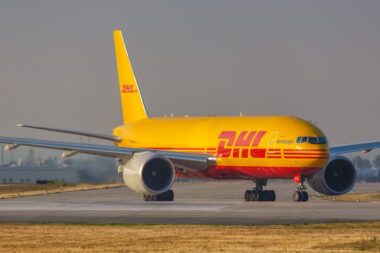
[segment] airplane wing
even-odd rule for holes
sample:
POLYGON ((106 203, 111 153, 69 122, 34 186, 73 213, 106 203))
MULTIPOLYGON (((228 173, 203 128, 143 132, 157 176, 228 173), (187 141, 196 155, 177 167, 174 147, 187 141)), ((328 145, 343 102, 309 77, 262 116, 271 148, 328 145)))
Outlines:
POLYGON ((369 152, 374 149, 379 148, 380 148, 380 141, 375 141, 377 142, 360 143, 356 144, 352 144, 342 145, 338 146, 330 147, 330 153, 332 156, 335 155, 343 154, 348 153, 360 151, 369 152))
POLYGON ((128 159, 133 156, 134 153, 143 152, 156 152, 168 158, 178 167, 192 171, 202 171, 215 162, 215 157, 205 154, 193 154, 178 152, 138 148, 125 148, 113 146, 92 144, 86 144, 66 142, 22 138, 4 137, 0 137, 0 143, 8 144, 4 148, 10 151, 18 146, 27 146, 52 149, 63 150, 63 157, 78 153, 89 154, 124 159, 128 159))
POLYGON ((46 127, 29 125, 23 124, 18 124, 15 126, 26 128, 36 129, 40 130, 56 132, 70 134, 88 137, 106 140, 114 141, 116 142, 121 141, 121 138, 120 137, 96 133, 79 131, 63 129, 46 127))

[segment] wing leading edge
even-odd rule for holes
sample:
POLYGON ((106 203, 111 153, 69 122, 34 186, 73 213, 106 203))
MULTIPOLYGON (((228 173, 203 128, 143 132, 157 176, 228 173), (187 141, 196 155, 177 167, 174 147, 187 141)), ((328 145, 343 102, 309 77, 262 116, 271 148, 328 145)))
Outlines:
POLYGON ((125 148, 105 145, 89 144, 84 144, 67 142, 31 139, 7 137, 0 137, 0 143, 8 144, 11 149, 18 146, 27 146, 60 150, 66 152, 79 153, 103 156, 124 159, 128 159, 132 157, 134 153, 143 152, 156 152, 170 159, 175 165, 188 170, 197 172, 205 169, 214 163, 215 157, 208 155, 167 151, 163 151, 150 149, 136 148, 125 148))

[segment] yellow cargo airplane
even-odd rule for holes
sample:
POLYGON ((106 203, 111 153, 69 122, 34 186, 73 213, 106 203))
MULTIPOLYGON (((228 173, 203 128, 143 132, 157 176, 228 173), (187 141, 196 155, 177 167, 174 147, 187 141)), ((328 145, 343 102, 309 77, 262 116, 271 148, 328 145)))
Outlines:
POLYGON ((380 142, 376 142, 330 147, 324 134, 319 128, 309 122, 293 116, 205 117, 176 117, 152 118, 147 115, 135 76, 126 50, 121 31, 114 31, 114 40, 123 118, 123 125, 116 127, 111 135, 100 134, 19 124, 18 126, 97 138, 113 142, 115 146, 63 142, 31 139, 0 137, 0 143, 6 143, 5 150, 11 150, 21 145, 63 150, 62 156, 66 157, 81 153, 118 158, 119 164, 118 170, 123 173, 125 184, 133 190, 143 195, 145 201, 173 201, 175 193, 171 190, 175 177, 226 179, 243 179, 252 180, 255 184, 254 188, 245 192, 244 197, 246 201, 274 201, 276 197, 274 190, 264 190, 268 179, 293 179, 298 188, 293 195, 294 201, 307 201, 309 197, 304 184, 305 179, 313 189, 323 194, 338 195, 350 192, 356 181, 356 171, 353 163, 340 154, 358 151, 368 151, 380 147, 380 142))

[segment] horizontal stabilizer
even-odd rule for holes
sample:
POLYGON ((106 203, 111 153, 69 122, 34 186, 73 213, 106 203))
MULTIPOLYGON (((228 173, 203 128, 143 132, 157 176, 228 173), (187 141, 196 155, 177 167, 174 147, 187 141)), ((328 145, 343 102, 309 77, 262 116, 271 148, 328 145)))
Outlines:
POLYGON ((30 128, 35 129, 49 131, 63 133, 69 134, 82 136, 100 139, 118 142, 121 141, 121 138, 117 136, 107 135, 88 132, 79 131, 62 129, 55 128, 51 128, 38 126, 27 125, 21 124, 17 124, 18 127, 30 128))

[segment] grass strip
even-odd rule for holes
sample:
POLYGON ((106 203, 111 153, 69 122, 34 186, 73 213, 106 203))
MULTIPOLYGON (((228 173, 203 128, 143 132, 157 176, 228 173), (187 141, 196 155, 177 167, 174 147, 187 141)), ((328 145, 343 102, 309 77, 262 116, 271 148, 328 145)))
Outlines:
POLYGON ((0 252, 118 252, 242 252, 373 252, 380 252, 380 222, 367 222, 363 223, 341 223, 282 225, 233 226, 203 225, 115 225, 49 224, 0 224, 0 252))

